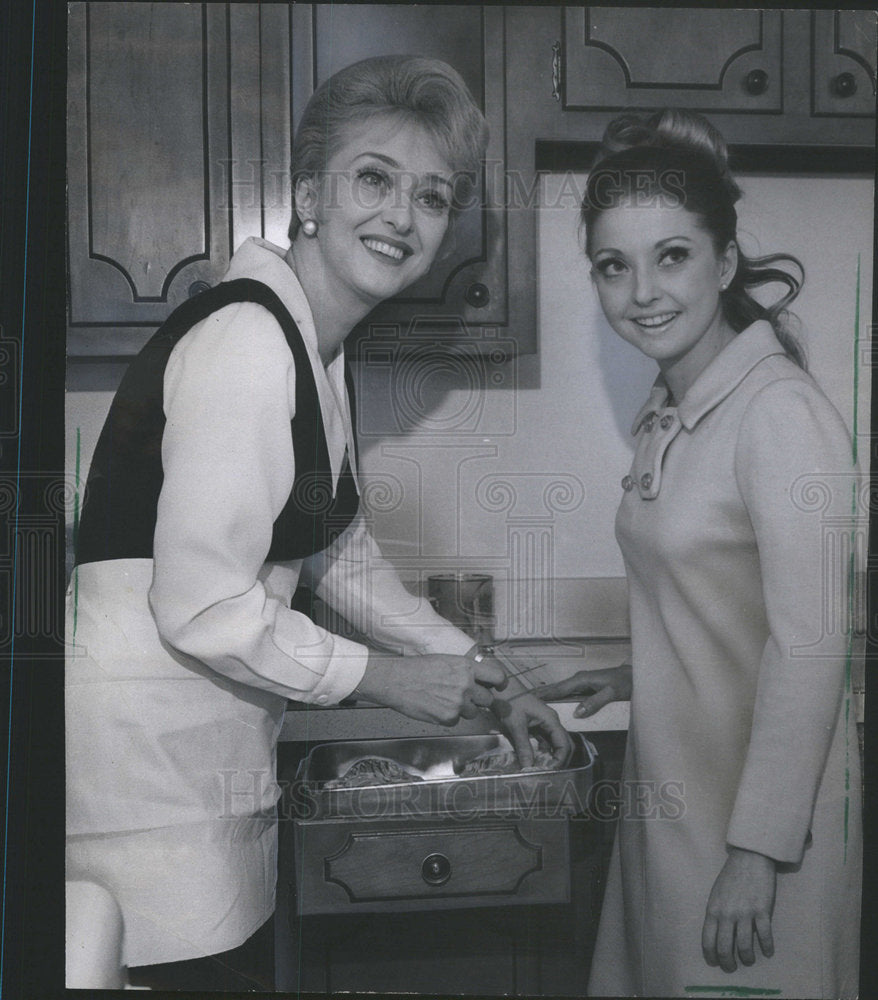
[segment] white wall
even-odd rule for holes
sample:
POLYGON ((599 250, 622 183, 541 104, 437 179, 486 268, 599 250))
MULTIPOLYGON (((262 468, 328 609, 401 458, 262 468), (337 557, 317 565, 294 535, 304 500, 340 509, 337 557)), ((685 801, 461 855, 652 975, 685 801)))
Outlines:
MULTIPOLYGON (((499 633, 529 635, 625 632, 623 569, 613 536, 613 518, 632 450, 628 429, 654 378, 655 367, 612 333, 600 315, 578 239, 578 204, 570 192, 583 189, 584 178, 545 177, 538 232, 539 356, 519 360, 515 374, 516 390, 476 388, 458 362, 406 374, 361 365, 358 379, 362 464, 374 512, 374 531, 411 580, 449 567, 493 572, 496 581, 499 633)), ((795 305, 812 371, 852 429, 854 401, 854 352, 858 256, 861 262, 859 331, 864 356, 869 334, 872 268, 872 182, 861 178, 752 176, 741 179, 746 195, 739 208, 742 243, 748 254, 785 250, 798 255, 807 271, 805 288, 795 305)), ((73 469, 77 428, 85 467, 111 396, 108 391, 68 392, 68 464, 73 469)), ((869 371, 860 364, 858 412, 860 456, 868 456, 869 371)))
MULTIPOLYGON (((542 516, 552 527, 551 573, 567 579, 622 576, 623 568, 613 536, 613 518, 632 450, 629 423, 645 398, 656 371, 654 365, 614 335, 600 313, 578 240, 578 203, 568 192, 582 189, 584 178, 546 177, 539 220, 539 388, 518 390, 512 416, 504 394, 488 392, 480 428, 439 450, 432 429, 449 424, 453 414, 465 412, 470 391, 452 388, 424 418, 425 431, 388 444, 369 444, 363 462, 369 473, 397 475, 405 485, 407 502, 394 511, 376 516, 376 533, 400 556, 410 551, 418 496, 425 513, 420 524, 422 557, 453 556, 469 565, 482 555, 513 567, 507 533, 510 519, 542 516), (509 512, 490 512, 478 500, 474 486, 482 476, 505 476, 519 493, 519 507, 509 512), (575 509, 549 511, 528 480, 569 482, 571 477, 581 485, 583 500, 575 509), (494 424, 510 434, 477 433, 494 424)), ((785 250, 796 254, 806 267, 806 285, 795 305, 811 370, 853 429, 854 353, 858 256, 861 261, 859 330, 864 353, 869 333, 869 305, 871 301, 872 181, 855 178, 753 176, 744 179, 745 195, 739 210, 742 247, 750 255, 785 250)), ((869 426, 869 372, 861 365, 858 399, 860 451, 864 455, 869 426)), ((365 373, 367 423, 372 408, 386 412, 390 402, 386 387, 365 373)), ((523 359, 520 383, 531 381, 534 359, 523 359)), ((530 566, 538 573, 542 566, 537 556, 530 566)))

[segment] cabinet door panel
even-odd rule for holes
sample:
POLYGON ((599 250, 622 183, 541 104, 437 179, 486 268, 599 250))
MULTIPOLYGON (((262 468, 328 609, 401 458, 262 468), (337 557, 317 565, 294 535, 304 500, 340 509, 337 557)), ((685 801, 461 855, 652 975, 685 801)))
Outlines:
POLYGON ((565 109, 579 110, 676 105, 712 110, 778 112, 783 108, 781 69, 781 15, 780 11, 647 8, 564 8, 564 43, 563 80, 565 109))
POLYGON ((230 244, 233 253, 247 237, 260 236, 280 246, 286 246, 291 209, 289 173, 291 142, 290 104, 290 32, 291 4, 229 4, 230 130, 230 156, 223 199, 231 211, 230 244))
POLYGON ((875 114, 876 46, 878 39, 875 10, 846 10, 842 11, 812 11, 813 65, 813 113, 818 116, 870 116, 875 114))
POLYGON ((219 163, 227 147, 226 101, 216 98, 228 89, 222 62, 208 55, 222 50, 226 32, 223 10, 200 4, 140 4, 90 3, 70 8, 69 173, 70 316, 72 326, 108 323, 159 323, 186 294, 193 281, 213 281, 228 260, 228 233, 222 215, 210 208, 218 203, 219 163))

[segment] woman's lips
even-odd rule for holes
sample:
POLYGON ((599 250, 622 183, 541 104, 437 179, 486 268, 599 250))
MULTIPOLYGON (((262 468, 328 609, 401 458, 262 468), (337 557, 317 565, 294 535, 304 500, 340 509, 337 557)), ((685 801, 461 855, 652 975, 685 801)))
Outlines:
POLYGON ((632 317, 632 321, 644 329, 655 330, 668 325, 679 314, 675 312, 667 312, 650 316, 632 317))
POLYGON ((360 239, 366 248, 386 261, 394 263, 400 263, 414 251, 407 244, 370 237, 364 237, 360 239))

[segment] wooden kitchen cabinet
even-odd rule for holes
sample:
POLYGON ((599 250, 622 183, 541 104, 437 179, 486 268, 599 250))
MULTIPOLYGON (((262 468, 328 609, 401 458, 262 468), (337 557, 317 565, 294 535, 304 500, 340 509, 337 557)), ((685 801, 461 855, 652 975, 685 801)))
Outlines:
POLYGON ((289 12, 285 4, 75 3, 68 8, 68 354, 84 356, 129 356, 135 354, 176 305, 220 279, 236 246, 250 234, 276 239, 285 231, 263 224, 264 210, 289 205, 287 172, 290 142, 289 101, 289 12))
POLYGON ((812 112, 814 116, 827 118, 856 117, 874 120, 875 110, 876 51, 876 12, 872 10, 811 11, 813 73, 812 112))
POLYGON ((294 125, 317 84, 343 65, 373 54, 410 51, 437 56, 456 66, 481 104, 492 129, 487 164, 477 188, 478 200, 462 213, 450 250, 425 279, 369 316, 352 342, 360 356, 379 365, 394 360, 401 345, 452 347, 492 358, 491 384, 503 384, 502 363, 513 354, 536 351, 536 216, 539 170, 585 169, 607 124, 622 109, 680 105, 704 110, 734 147, 781 152, 773 168, 792 162, 801 169, 862 170, 874 153, 876 14, 870 11, 769 10, 447 5, 73 3, 69 11, 68 163, 69 354, 121 358, 134 355, 176 304, 222 277, 234 249, 250 234, 284 245, 291 207, 289 160, 294 125))
POLYGON ((684 106, 703 110, 749 112, 779 112, 782 108, 781 70, 782 12, 777 10, 690 9, 658 8, 569 7, 563 10, 562 88, 565 111, 622 110, 631 106, 653 107, 684 106))
POLYGON ((570 900, 566 903, 445 909, 417 909, 406 913, 340 914, 297 917, 295 883, 289 879, 292 841, 288 824, 283 828, 276 922, 277 987, 282 991, 323 993, 354 992, 541 996, 583 996, 596 932, 608 856, 604 834, 595 824, 571 822, 570 900))
POLYGON ((217 207, 222 188, 218 165, 228 146, 228 121, 215 113, 228 87, 225 62, 218 57, 226 41, 226 22, 219 11, 198 5, 131 5, 98 3, 73 5, 69 12, 68 166, 69 199, 69 318, 72 330, 105 329, 155 326, 195 283, 207 281, 228 261, 228 245, 217 207))
MULTIPOLYGON (((811 161, 843 172, 846 149, 871 154, 875 145, 876 15, 874 11, 759 10, 585 7, 533 7, 507 7, 508 102, 522 112, 509 145, 526 136, 531 144, 596 143, 609 122, 622 111, 678 106, 702 110, 732 145, 838 149, 838 156, 811 161)), ((554 164, 538 157, 538 166, 550 170, 554 164)))
POLYGON ((450 345, 498 358, 535 350, 535 252, 532 223, 504 211, 503 160, 506 122, 503 9, 477 6, 290 4, 148 4, 82 3, 71 6, 68 124, 69 196, 69 354, 91 356, 133 356, 177 303, 220 279, 234 250, 247 235, 261 235, 284 246, 292 202, 288 174, 293 128, 315 86, 342 66, 374 54, 414 52, 442 58, 459 69, 490 122, 488 161, 469 207, 460 214, 450 248, 427 277, 370 316, 359 332, 386 355, 401 343, 450 345))
MULTIPOLYGON (((599 769, 594 777, 603 791, 601 807, 593 815, 566 820, 568 897, 537 896, 527 905, 497 905, 496 897, 489 905, 474 905, 474 898, 463 898, 458 908, 437 908, 436 901, 406 904, 406 910, 382 910, 377 902, 368 912, 350 913, 351 906, 309 913, 300 899, 296 872, 303 870, 295 838, 296 810, 282 804, 276 918, 276 981, 278 990, 290 992, 420 993, 425 995, 538 996, 584 996, 616 825, 616 812, 606 805, 618 800, 626 733, 618 731, 588 734, 598 753, 599 769)), ((278 771, 282 788, 290 788, 298 763, 314 745, 289 742, 279 746, 278 771)), ((558 818, 523 820, 524 840, 537 843, 557 842, 558 818)), ((491 879, 500 879, 512 869, 498 854, 491 879)), ((474 822, 458 817, 456 836, 464 838, 474 822)), ((352 825, 352 836, 373 821, 365 817, 352 825)), ((484 890, 477 878, 468 885, 474 894, 484 890)), ((395 855, 390 868, 401 864, 395 855)), ((414 830, 405 830, 409 843, 414 830)))

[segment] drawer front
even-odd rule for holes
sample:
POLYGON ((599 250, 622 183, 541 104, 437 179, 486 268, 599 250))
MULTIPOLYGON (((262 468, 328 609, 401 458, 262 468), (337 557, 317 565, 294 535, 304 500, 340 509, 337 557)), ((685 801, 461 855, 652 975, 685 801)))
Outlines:
POLYGON ((299 914, 342 912, 405 910, 561 902, 569 901, 570 859, 567 819, 460 822, 378 822, 297 821, 295 826, 296 904, 299 914))

